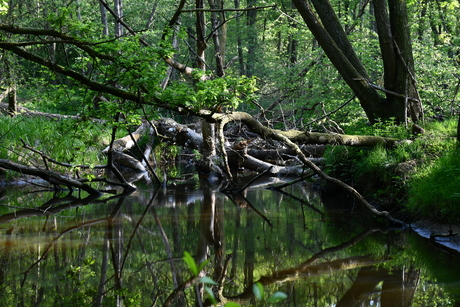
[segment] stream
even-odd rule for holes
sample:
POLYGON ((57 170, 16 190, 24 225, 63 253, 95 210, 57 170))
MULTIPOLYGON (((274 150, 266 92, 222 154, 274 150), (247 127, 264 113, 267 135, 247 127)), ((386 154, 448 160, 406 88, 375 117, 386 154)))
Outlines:
POLYGON ((460 257, 457 251, 444 249, 412 230, 392 228, 368 214, 366 210, 338 195, 322 195, 308 183, 298 183, 280 190, 268 189, 266 184, 250 188, 241 193, 221 193, 217 189, 194 183, 167 187, 158 189, 139 183, 138 190, 130 194, 105 194, 100 198, 89 197, 82 193, 38 191, 27 186, 0 190, 0 299, 4 306, 210 306, 209 292, 213 293, 217 302, 233 302, 246 306, 460 306, 460 257), (269 303, 273 293, 285 294, 288 298, 276 303, 269 303), (183 260, 185 251, 193 257, 192 263, 183 260), (262 289, 262 293, 254 291, 254 282, 262 289), (203 270, 196 272, 199 263, 204 263, 203 270))

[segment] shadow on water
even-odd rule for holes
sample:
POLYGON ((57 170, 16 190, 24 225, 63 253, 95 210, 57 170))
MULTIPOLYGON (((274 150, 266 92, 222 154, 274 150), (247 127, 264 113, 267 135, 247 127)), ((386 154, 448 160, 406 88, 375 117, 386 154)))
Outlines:
POLYGON ((273 305, 285 306, 460 306, 460 271, 458 255, 439 250, 426 240, 407 230, 393 229, 354 206, 352 200, 336 195, 320 195, 307 184, 299 184, 278 191, 261 188, 249 189, 242 193, 223 193, 204 186, 184 185, 156 190, 141 186, 135 193, 98 198, 70 193, 56 196, 48 192, 32 193, 9 191, 2 194, 0 209, 0 295, 3 306, 208 306, 207 292, 210 288, 220 303, 231 301, 247 306, 272 306, 256 300, 252 284, 259 282, 267 296, 277 291, 287 293, 287 299, 273 305), (208 262, 196 278, 182 259, 185 251, 191 253, 197 263, 208 262), (217 283, 206 287, 198 279, 205 275, 217 283))

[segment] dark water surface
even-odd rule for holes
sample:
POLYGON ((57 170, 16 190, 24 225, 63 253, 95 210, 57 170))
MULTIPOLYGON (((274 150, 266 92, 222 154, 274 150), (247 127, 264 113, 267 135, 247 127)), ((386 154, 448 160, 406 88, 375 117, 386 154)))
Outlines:
POLYGON ((322 197, 307 184, 296 184, 280 192, 261 188, 250 189, 241 195, 226 195, 220 192, 186 185, 157 190, 145 186, 127 196, 116 195, 93 199, 78 198, 78 193, 61 193, 56 199, 51 192, 30 193, 25 189, 11 189, 0 193, 0 306, 200 306, 202 299, 196 299, 206 293, 182 258, 187 251, 200 263, 209 260, 200 274, 216 281, 219 285, 208 285, 220 302, 232 301, 248 306, 460 306, 460 264, 458 255, 441 250, 411 231, 389 229, 356 206, 350 210, 341 197, 322 197), (287 299, 277 304, 262 303, 254 298, 253 283, 262 283, 266 299, 277 290, 287 294, 287 299))

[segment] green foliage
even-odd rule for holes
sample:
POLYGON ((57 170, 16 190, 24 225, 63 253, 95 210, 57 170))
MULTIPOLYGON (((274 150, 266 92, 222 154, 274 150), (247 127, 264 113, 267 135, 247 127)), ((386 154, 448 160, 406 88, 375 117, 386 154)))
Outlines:
MULTIPOLYGON (((40 156, 24 148, 21 139, 27 144, 35 149, 43 152, 50 157, 58 161, 67 163, 91 165, 104 164, 105 157, 101 155, 101 149, 108 145, 109 141, 107 137, 110 133, 110 129, 101 124, 97 124, 90 121, 85 121, 69 119, 52 120, 41 118, 31 118, 18 116, 14 118, 1 116, 0 121, 0 157, 21 163, 35 163, 42 164, 43 162, 40 156)), ((61 167, 54 165, 53 169, 64 171, 75 171, 70 169, 61 167)), ((89 173, 87 178, 92 178, 93 174, 89 173)), ((82 172, 81 176, 86 176, 82 172)), ((125 132, 120 131, 121 135, 125 132)))
POLYGON ((460 169, 460 150, 456 149, 449 152, 432 163, 423 165, 410 182, 411 187, 408 208, 411 212, 432 218, 443 222, 456 223, 460 222, 460 194, 458 190, 460 183, 460 176, 458 176, 460 169))
POLYGON ((184 253, 183 259, 184 261, 187 265, 193 276, 197 277, 198 275, 201 271, 206 265, 209 261, 205 261, 202 263, 198 265, 195 260, 191 255, 191 254, 186 251, 184 253))
POLYGON ((0 15, 5 14, 8 10, 9 5, 8 4, 7 0, 0 0, 0 15))
MULTIPOLYGON (((424 126, 425 132, 409 142, 402 142, 392 149, 380 147, 365 149, 361 148, 331 147, 326 151, 327 171, 331 174, 366 189, 370 189, 373 197, 391 199, 396 198, 400 204, 400 199, 408 195, 407 208, 413 214, 419 217, 427 217, 452 222, 458 222, 460 217, 458 206, 460 199, 457 189, 459 183, 456 175, 460 169, 460 161, 457 157, 458 153, 455 136, 456 135, 457 119, 449 119, 451 120, 427 122, 424 126), (415 167, 410 174, 396 173, 399 164, 410 161, 415 167)), ((405 128, 389 123, 378 123, 373 126, 359 125, 347 127, 349 131, 359 134, 375 135, 405 139, 413 138, 405 128)))
POLYGON ((258 301, 269 303, 275 303, 287 299, 287 295, 284 292, 278 291, 274 293, 269 297, 267 298, 265 294, 265 290, 263 285, 259 282, 253 284, 253 291, 254 295, 258 301))
POLYGON ((197 82, 195 86, 191 85, 187 83, 177 82, 173 84, 162 92, 160 98, 164 101, 178 105, 182 105, 195 111, 203 109, 213 109, 219 105, 230 108, 234 111, 243 102, 248 103, 256 99, 255 92, 258 90, 256 86, 256 78, 248 78, 244 76, 238 78, 230 77, 219 78, 197 82))
MULTIPOLYGON (((265 295, 265 290, 263 285, 259 282, 253 284, 253 292, 256 299, 257 300, 264 303, 276 303, 286 299, 287 295, 283 292, 277 291, 267 298, 265 295)), ((199 274, 203 269, 209 262, 209 260, 205 261, 198 265, 192 255, 186 251, 184 253, 183 259, 193 276, 198 277, 199 274)), ((213 291, 208 285, 218 286, 219 284, 207 276, 200 277, 199 283, 205 284, 204 289, 208 297, 214 306, 217 306, 217 301, 213 291)), ((239 307, 240 305, 234 302, 228 302, 224 305, 227 307, 239 307)))

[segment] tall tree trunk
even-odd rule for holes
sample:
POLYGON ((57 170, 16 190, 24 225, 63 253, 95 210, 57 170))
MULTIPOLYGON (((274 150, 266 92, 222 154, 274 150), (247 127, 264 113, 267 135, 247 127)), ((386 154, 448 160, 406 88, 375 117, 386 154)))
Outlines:
MULTIPOLYGON (((206 39, 206 27, 205 16, 203 11, 198 10, 196 13, 196 30, 197 48, 196 55, 197 53, 196 65, 198 69, 206 70, 205 61, 205 49, 207 48, 206 39)), ((196 0, 196 9, 204 9, 204 0, 196 0)))
MULTIPOLYGON (((219 78, 224 76, 224 69, 223 46, 221 45, 221 41, 220 30, 220 26, 222 21, 219 20, 217 12, 212 12, 211 17, 211 28, 214 45, 215 56, 216 74, 219 78)), ((220 7, 221 2, 217 1, 209 0, 210 9, 222 9, 221 5, 220 7)))
MULTIPOLYGON (((237 47, 238 57, 239 69, 240 75, 246 75, 246 71, 244 63, 244 57, 243 48, 242 35, 240 18, 236 18, 237 30, 237 47)), ((238 0, 234 0, 234 4, 237 9, 240 7, 240 1, 238 0)))
POLYGON ((121 20, 123 19, 122 0, 114 0, 114 11, 117 17, 117 20, 115 20, 115 37, 121 37, 123 34, 123 26, 120 21, 121 20))
POLYGON ((329 1, 319 0, 311 0, 321 21, 325 29, 339 49, 340 49, 343 54, 350 62, 362 78, 369 79, 369 77, 362 63, 356 54, 342 26, 329 1))
MULTIPOLYGON (((366 78, 367 74, 363 76, 359 72, 362 68, 353 66, 352 61, 349 60, 338 46, 316 15, 308 2, 304 0, 293 0, 293 2, 299 12, 312 33, 332 63, 344 79, 344 80, 357 96, 370 122, 373 123, 379 118, 385 118, 389 117, 383 104, 383 100, 375 89, 371 86, 366 78)), ((347 37, 336 36, 336 40, 348 40, 347 37)), ((330 10, 320 15, 334 14, 330 10)))
POLYGON ((108 24, 107 17, 107 13, 106 9, 102 3, 100 3, 100 4, 101 22, 103 26, 103 28, 102 32, 103 36, 107 36, 109 35, 108 24))
MULTIPOLYGON (((247 51, 246 73, 249 78, 255 74, 256 55, 257 51, 257 32, 255 29, 257 11, 258 10, 254 9, 247 12, 247 47, 248 53, 247 51)), ((247 7, 256 6, 256 0, 247 0, 247 7)))
POLYGON ((358 98, 362 107, 371 123, 379 119, 386 119, 394 117, 400 122, 406 122, 407 109, 409 110, 412 120, 416 123, 423 115, 421 104, 416 87, 412 49, 408 28, 407 13, 404 1, 390 0, 391 16, 388 16, 384 0, 374 0, 375 10, 378 16, 377 20, 384 64, 386 81, 390 89, 386 84, 383 90, 370 83, 370 79, 364 67, 354 51, 329 1, 325 0, 311 0, 316 10, 316 13, 306 0, 292 0, 295 6, 332 63, 358 98), (387 96, 386 100, 378 93, 377 89, 384 91, 387 96))
MULTIPOLYGON (((13 62, 11 59, 12 55, 3 50, 1 58, 3 60, 5 69, 5 82, 8 86, 5 92, 8 98, 8 108, 7 112, 10 116, 14 117, 16 115, 18 107, 17 104, 16 87, 15 74, 13 70, 13 62)), ((0 98, 1 103, 2 98, 0 98)))
POLYGON ((407 16, 407 10, 404 1, 394 0, 389 0, 389 15, 388 13, 385 0, 374 0, 375 14, 380 44, 384 66, 384 76, 385 89, 397 93, 404 95, 398 96, 391 94, 387 94, 387 103, 394 112, 394 116, 398 122, 406 122, 408 111, 413 122, 417 122, 423 118, 423 113, 419 95, 416 86, 414 63, 412 52, 412 47, 407 16))

